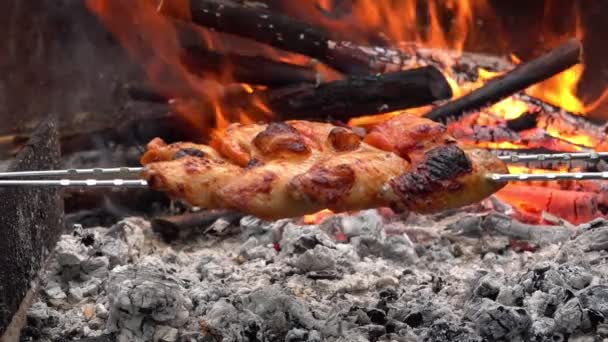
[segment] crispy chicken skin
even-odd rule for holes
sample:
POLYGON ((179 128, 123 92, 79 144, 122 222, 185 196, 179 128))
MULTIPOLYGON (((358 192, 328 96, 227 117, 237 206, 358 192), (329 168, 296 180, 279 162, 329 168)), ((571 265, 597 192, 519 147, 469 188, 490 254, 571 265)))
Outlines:
POLYGON ((254 124, 250 125, 232 124, 220 133, 215 134, 209 145, 224 157, 236 164, 244 167, 251 163, 261 162, 282 157, 289 158, 308 157, 313 150, 322 151, 328 134, 335 126, 328 124, 300 121, 289 121, 272 123, 265 125, 254 124))
POLYGON ((146 165, 155 162, 167 161, 187 156, 201 157, 205 156, 213 160, 222 160, 218 152, 210 146, 197 144, 186 142, 182 142, 171 144, 166 144, 161 138, 156 138, 147 143, 147 150, 142 157, 140 161, 143 165, 146 165))
POLYGON ((292 198, 301 199, 320 205, 320 209, 327 208, 336 212, 356 210, 386 206, 386 200, 380 196, 379 190, 386 182, 402 173, 411 167, 405 159, 399 157, 393 153, 380 150, 364 145, 353 151, 333 154, 324 157, 319 160, 309 169, 293 178, 289 183, 289 190, 292 198))
POLYGON ((390 201, 393 208, 404 209, 420 213, 431 213, 460 207, 478 202, 501 189, 506 184, 491 181, 486 175, 490 173, 508 173, 508 169, 504 163, 487 151, 478 149, 464 150, 454 144, 438 146, 425 153, 422 162, 412 168, 412 170, 390 180, 382 191, 384 198, 390 201))
POLYGON ((451 143, 455 143, 455 139, 448 134, 446 126, 436 122, 423 118, 406 114, 402 114, 394 117, 374 127, 365 137, 364 142, 380 149, 397 153, 401 158, 413 158, 412 162, 416 162, 424 158, 424 152, 439 145, 451 143))
POLYGON ((158 139, 151 141, 142 159, 145 169, 143 176, 153 188, 165 191, 172 196, 204 208, 231 208, 266 219, 276 219, 310 214, 326 208, 339 212, 387 206, 398 209, 426 213, 472 204, 490 195, 503 186, 488 182, 486 175, 490 172, 506 172, 506 166, 491 154, 475 150, 462 150, 445 131, 445 127, 425 119, 409 116, 394 118, 376 128, 363 139, 350 129, 329 124, 304 121, 292 121, 249 125, 233 124, 220 134, 214 136, 209 146, 185 143, 167 144, 158 139))

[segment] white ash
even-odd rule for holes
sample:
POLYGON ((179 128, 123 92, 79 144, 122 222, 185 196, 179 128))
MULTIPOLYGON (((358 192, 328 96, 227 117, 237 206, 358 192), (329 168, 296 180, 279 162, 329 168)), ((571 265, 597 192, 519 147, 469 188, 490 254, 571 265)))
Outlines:
POLYGON ((562 243, 544 243, 534 252, 516 252, 508 247, 510 240, 495 229, 488 233, 478 215, 454 214, 438 219, 416 216, 389 222, 374 209, 354 215, 340 215, 328 218, 319 225, 301 226, 290 220, 267 222, 248 216, 243 218, 237 227, 228 227, 222 222, 212 225, 199 238, 167 244, 152 232, 149 222, 140 218, 128 218, 109 228, 76 228, 71 234, 63 236, 55 251, 53 262, 46 272, 40 294, 28 314, 28 326, 22 331, 23 341, 208 341, 474 341, 494 340, 535 341, 585 340, 594 336, 608 337, 608 221, 598 220, 579 227, 572 238, 562 243))

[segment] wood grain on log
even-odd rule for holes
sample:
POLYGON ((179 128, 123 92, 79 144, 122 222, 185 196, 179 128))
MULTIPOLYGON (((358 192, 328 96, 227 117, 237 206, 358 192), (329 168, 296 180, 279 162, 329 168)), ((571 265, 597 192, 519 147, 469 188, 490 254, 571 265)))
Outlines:
POLYGON ((315 58, 340 71, 350 74, 358 74, 362 75, 370 73, 369 56, 355 46, 345 45, 339 45, 333 40, 328 32, 291 17, 259 7, 255 7, 227 0, 223 1, 215 0, 190 0, 190 4, 192 21, 202 26, 222 32, 228 33, 247 38, 288 51, 298 53, 315 58))
MULTIPOLYGON (((271 110, 274 119, 302 119, 325 120, 329 118, 346 122, 353 117, 383 113, 428 105, 436 101, 450 98, 452 94, 449 84, 441 72, 433 66, 370 76, 352 76, 341 80, 324 83, 320 85, 306 84, 254 92, 253 94, 225 91, 222 100, 227 108, 236 107, 261 120, 268 119, 268 113, 260 113, 259 106, 260 101, 271 110)), ((167 102, 171 95, 162 94, 146 87, 137 86, 129 89, 130 95, 139 100, 161 101, 163 97, 167 102)))
POLYGON ((262 100, 280 119, 319 119, 323 120, 328 117, 345 122, 354 117, 365 115, 377 114, 427 105, 442 99, 449 99, 452 95, 451 88, 442 73, 434 67, 425 67, 409 70, 370 76, 352 76, 343 80, 326 83, 319 86, 304 85, 275 91, 270 91, 262 94, 262 100))
MULTIPOLYGON (((2 234, 0 241, 0 259, 4 262, 0 274, 0 335, 4 333, 25 296, 47 256, 53 248, 62 229, 63 205, 59 190, 50 188, 34 187, 0 188, 0 230, 2 234)), ((57 128, 55 118, 50 118, 39 126, 32 137, 16 157, 9 167, 9 171, 40 170, 57 168, 59 164, 59 149, 57 128)))
MULTIPOLYGON (((175 19, 170 21, 175 29, 180 44, 183 49, 182 56, 182 63, 194 74, 220 78, 225 77, 228 72, 232 79, 230 81, 259 85, 276 86, 283 86, 302 83, 317 83, 321 77, 312 67, 282 62, 260 54, 260 50, 266 46, 259 44, 247 44, 256 46, 254 51, 242 51, 242 46, 236 51, 228 46, 232 45, 245 45, 245 41, 237 39, 233 36, 209 31, 191 23, 175 19), (207 41, 222 41, 221 48, 207 41)), ((243 50, 251 50, 252 47, 243 50)))

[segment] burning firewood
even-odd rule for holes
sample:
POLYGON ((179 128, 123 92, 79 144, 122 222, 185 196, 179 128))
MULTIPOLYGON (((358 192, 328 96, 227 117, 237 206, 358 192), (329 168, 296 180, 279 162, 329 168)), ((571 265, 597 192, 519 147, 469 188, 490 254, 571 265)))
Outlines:
POLYGON ((567 190, 561 190, 535 186, 508 185, 495 194, 500 199, 511 204, 519 210, 540 216, 543 211, 556 215, 574 224, 584 223, 596 218, 605 216, 602 211, 598 202, 598 195, 592 192, 582 192, 567 190))
POLYGON ((204 76, 213 76, 220 79, 227 70, 232 70, 231 78, 235 81, 256 85, 261 85, 277 87, 303 83, 316 84, 321 82, 322 76, 311 68, 287 63, 279 62, 259 56, 243 56, 235 54, 224 54, 199 47, 188 47, 183 56, 182 61, 189 69, 192 73, 204 76))
MULTIPOLYGON (((226 76, 227 70, 231 71, 230 75, 231 81, 247 83, 254 85, 281 86, 304 83, 319 83, 322 76, 309 66, 298 65, 279 61, 260 55, 246 55, 231 51, 224 51, 210 48, 203 38, 208 36, 217 34, 203 30, 190 23, 179 20, 171 20, 183 51, 181 61, 192 73, 203 76, 210 76, 220 79, 226 76)), ((212 37, 217 41, 224 37, 212 37)))
MULTIPOLYGON (((341 80, 320 84, 302 84, 275 89, 256 91, 251 94, 241 91, 234 94, 226 85, 222 102, 228 108, 239 109, 254 116, 263 116, 268 113, 260 113, 260 102, 264 111, 270 109, 279 119, 306 119, 325 120, 329 117, 345 122, 354 117, 366 114, 383 113, 427 105, 437 101, 451 98, 452 92, 448 82, 440 71, 434 67, 429 66, 408 70, 371 76, 352 76, 341 80)), ((129 88, 129 95, 138 100, 158 102, 166 102, 174 96, 180 97, 178 93, 162 94, 152 89, 139 86, 129 88)), ((238 86, 237 90, 244 88, 238 86)))
POLYGON ((266 104, 282 119, 324 119, 328 117, 345 122, 354 117, 367 114, 377 114, 427 105, 437 101, 452 98, 452 92, 447 81, 441 72, 434 67, 423 67, 404 71, 368 76, 352 76, 345 79, 319 85, 303 85, 277 90, 272 90, 259 94, 262 100, 266 104))
POLYGON ((222 32, 233 34, 271 45, 277 48, 306 55, 315 58, 340 71, 351 74, 365 75, 370 73, 370 56, 355 46, 339 44, 325 31, 290 17, 258 7, 239 4, 228 0, 190 0, 190 6, 192 21, 202 26, 222 32))
POLYGON ((582 46, 580 42, 576 40, 570 40, 555 49, 533 60, 519 66, 507 73, 490 80, 483 86, 464 96, 437 107, 425 114, 425 117, 437 121, 446 121, 452 118, 458 118, 468 111, 473 111, 497 102, 536 83, 549 78, 581 62, 582 58, 582 46))

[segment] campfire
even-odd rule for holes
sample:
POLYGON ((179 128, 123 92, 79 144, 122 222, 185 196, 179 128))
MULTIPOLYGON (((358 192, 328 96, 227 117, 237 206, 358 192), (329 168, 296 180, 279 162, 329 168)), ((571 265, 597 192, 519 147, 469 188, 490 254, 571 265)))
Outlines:
MULTIPOLYGON (((349 5, 327 2, 322 5, 312 3, 295 7, 279 3, 259 4, 213 1, 160 1, 156 6, 142 2, 137 9, 125 9, 126 5, 102 1, 89 1, 88 6, 132 55, 147 71, 150 83, 130 86, 130 93, 135 99, 166 102, 178 117, 193 128, 192 141, 204 143, 215 132, 220 134, 231 122, 249 123, 292 119, 327 120, 366 130, 404 112, 447 124, 451 134, 463 144, 492 150, 501 156, 519 153, 548 153, 604 151, 604 128, 587 120, 584 115, 602 102, 604 95, 586 104, 576 96, 575 87, 583 71, 581 39, 585 36, 579 22, 575 22, 570 32, 572 38, 532 61, 522 62, 514 54, 507 59, 463 52, 464 40, 475 38, 471 28, 474 16, 490 12, 486 5, 455 1, 445 10, 432 3, 426 8, 430 30, 426 32, 399 22, 416 22, 418 8, 411 2, 390 5, 361 1, 349 5), (446 30, 438 23, 445 11, 454 16, 446 30), (350 11, 347 19, 334 18, 327 13, 350 11), (382 45, 372 45, 377 38, 382 38, 382 45), (409 18, 397 18, 396 13, 404 13, 409 18)), ((510 185, 496 194, 496 198, 513 207, 513 216, 531 223, 543 223, 543 213, 548 213, 578 224, 603 216, 604 198, 600 182, 591 180, 510 185)), ((601 170, 603 162, 548 162, 509 166, 512 172, 565 172, 601 170)))
POLYGON ((121 87, 132 109, 142 108, 134 119, 111 123, 94 134, 55 129, 54 116, 27 137, 14 137, 11 147, 20 151, 8 174, 18 180, 0 180, 2 185, 52 187, 49 193, 10 192, 16 202, 30 196, 49 196, 59 202, 57 187, 71 188, 63 192, 66 232, 60 236, 40 276, 29 275, 7 287, 28 287, 26 279, 41 283, 27 305, 22 297, 6 305, 14 322, 23 315, 22 340, 53 340, 69 338, 136 341, 246 341, 539 340, 606 335, 608 289, 604 277, 608 206, 606 157, 608 152, 605 122, 590 118, 608 99, 608 89, 583 98, 576 90, 587 67, 586 33, 577 6, 569 28, 543 32, 545 43, 525 58, 509 50, 508 39, 494 43, 507 53, 500 55, 479 52, 489 37, 508 37, 497 18, 491 1, 400 1, 344 0, 287 1, 193 0, 86 0, 83 7, 139 72, 121 87), (54 163, 27 163, 51 148, 61 149, 63 171, 54 163), (106 140, 110 148, 99 149, 99 139, 106 140))

